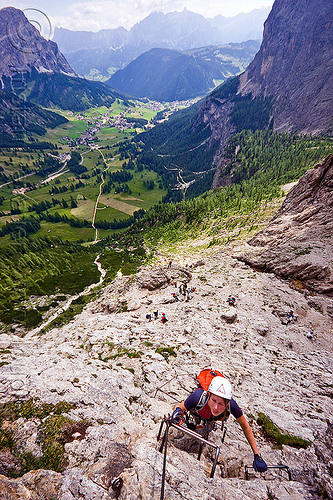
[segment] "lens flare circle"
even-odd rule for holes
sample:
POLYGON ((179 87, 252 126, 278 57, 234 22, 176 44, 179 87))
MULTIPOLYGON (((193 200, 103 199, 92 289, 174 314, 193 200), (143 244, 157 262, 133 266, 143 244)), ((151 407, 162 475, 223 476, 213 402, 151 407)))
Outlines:
POLYGON ((52 32, 52 26, 49 17, 42 11, 38 9, 34 8, 27 8, 22 10, 23 11, 29 22, 39 31, 40 35, 47 40, 49 40, 51 36, 52 32))
MULTIPOLYGON (((37 34, 35 31, 35 38, 32 39, 30 30, 29 38, 27 34, 28 32, 26 23, 17 25, 15 22, 9 22, 6 28, 7 41, 12 45, 12 47, 22 53, 33 54, 39 52, 40 48, 38 42, 37 34)), ((41 10, 34 8, 27 8, 22 11, 31 25, 38 31, 39 35, 48 41, 50 39, 52 32, 52 26, 49 17, 41 10)))

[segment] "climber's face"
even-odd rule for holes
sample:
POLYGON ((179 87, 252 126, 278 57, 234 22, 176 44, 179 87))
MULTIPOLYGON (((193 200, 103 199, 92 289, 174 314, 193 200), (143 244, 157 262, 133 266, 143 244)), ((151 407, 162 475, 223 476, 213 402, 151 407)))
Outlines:
POLYGON ((208 401, 208 405, 210 409, 213 416, 217 416, 221 414, 225 411, 226 407, 226 400, 223 398, 214 394, 211 394, 209 399, 208 401))

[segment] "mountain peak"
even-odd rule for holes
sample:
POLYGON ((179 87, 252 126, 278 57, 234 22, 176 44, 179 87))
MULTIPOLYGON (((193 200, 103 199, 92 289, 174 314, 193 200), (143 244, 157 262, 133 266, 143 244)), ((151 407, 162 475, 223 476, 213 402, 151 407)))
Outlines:
POLYGON ((39 73, 61 73, 73 76, 77 76, 64 57, 60 52, 56 43, 44 39, 39 32, 28 20, 22 11, 13 7, 6 7, 0 10, 0 75, 6 77, 11 77, 15 74, 23 72, 30 72, 33 68, 39 73))

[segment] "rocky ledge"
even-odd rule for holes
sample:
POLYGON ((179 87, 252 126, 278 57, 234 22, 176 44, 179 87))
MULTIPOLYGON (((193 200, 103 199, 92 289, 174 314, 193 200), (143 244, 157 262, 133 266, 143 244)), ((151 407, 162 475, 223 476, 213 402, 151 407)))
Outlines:
POLYGON ((298 280, 317 293, 333 294, 333 155, 329 155, 323 162, 307 172, 288 194, 281 208, 266 227, 248 242, 246 249, 241 249, 239 258, 257 268, 273 272, 283 277, 298 280))

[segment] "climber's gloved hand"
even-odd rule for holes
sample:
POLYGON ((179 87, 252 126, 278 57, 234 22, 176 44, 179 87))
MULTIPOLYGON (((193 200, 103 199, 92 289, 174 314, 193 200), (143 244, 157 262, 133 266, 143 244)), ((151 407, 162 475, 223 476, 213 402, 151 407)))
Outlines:
POLYGON ((172 422, 178 425, 182 424, 185 420, 185 416, 183 411, 182 409, 178 407, 173 413, 171 417, 172 422))
POLYGON ((263 472, 267 470, 267 465, 263 458, 262 459, 261 455, 255 454, 254 456, 253 467, 256 472, 263 472))

